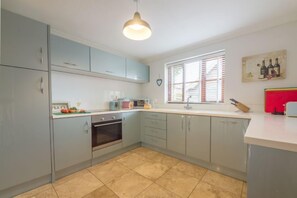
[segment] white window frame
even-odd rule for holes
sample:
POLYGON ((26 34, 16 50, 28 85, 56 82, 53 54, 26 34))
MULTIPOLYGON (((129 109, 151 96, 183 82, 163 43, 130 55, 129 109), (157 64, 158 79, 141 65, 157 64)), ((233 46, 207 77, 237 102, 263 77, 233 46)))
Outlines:
MULTIPOLYGON (((225 50, 219 50, 213 52, 200 55, 187 58, 172 62, 165 64, 165 86, 165 102, 169 104, 183 104, 187 102, 185 97, 184 99, 184 89, 183 92, 183 101, 169 101, 169 68, 174 66, 183 65, 190 62, 200 61, 204 59, 208 59, 213 58, 219 56, 224 56, 224 62, 225 60, 225 50)), ((195 104, 199 104, 212 103, 210 104, 224 103, 224 91, 225 71, 225 62, 223 63, 222 74, 222 96, 221 100, 203 102, 203 101, 201 97, 201 102, 191 102, 189 103, 195 104)), ((202 81, 206 82, 208 80, 203 80, 201 76, 200 77, 200 94, 202 98, 202 82, 202 81)), ((202 76, 202 66, 199 67, 200 72, 200 76, 201 74, 202 76)), ((183 77, 183 87, 185 87, 185 77, 183 77)), ((206 91, 204 96, 206 97, 206 91)), ((217 82, 219 83, 218 79, 217 82)), ((219 71, 218 74, 219 76, 219 71)))

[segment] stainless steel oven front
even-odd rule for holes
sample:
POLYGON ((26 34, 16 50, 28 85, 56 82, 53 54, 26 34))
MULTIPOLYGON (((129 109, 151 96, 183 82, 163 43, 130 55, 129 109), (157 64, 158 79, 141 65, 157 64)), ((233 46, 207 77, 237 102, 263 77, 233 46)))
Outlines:
POLYGON ((113 113, 115 114, 94 115, 92 117, 92 146, 93 150, 95 150, 107 147, 121 142, 122 140, 122 117, 121 113, 113 113))

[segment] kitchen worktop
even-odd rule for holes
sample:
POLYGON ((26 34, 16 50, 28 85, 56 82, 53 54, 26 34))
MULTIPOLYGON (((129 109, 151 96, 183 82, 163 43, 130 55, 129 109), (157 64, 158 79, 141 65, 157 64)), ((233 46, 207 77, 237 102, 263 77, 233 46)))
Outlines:
POLYGON ((274 115, 262 113, 248 113, 225 111, 208 111, 176 109, 134 109, 130 110, 106 111, 95 112, 82 114, 73 114, 57 115, 53 115, 53 119, 65 118, 82 116, 86 116, 115 113, 121 113, 133 111, 160 112, 158 113, 171 113, 189 115, 196 115, 218 117, 238 118, 249 119, 251 120, 244 137, 244 143, 250 144, 284 150, 290 151, 297 152, 297 118, 293 118, 280 115, 274 115))

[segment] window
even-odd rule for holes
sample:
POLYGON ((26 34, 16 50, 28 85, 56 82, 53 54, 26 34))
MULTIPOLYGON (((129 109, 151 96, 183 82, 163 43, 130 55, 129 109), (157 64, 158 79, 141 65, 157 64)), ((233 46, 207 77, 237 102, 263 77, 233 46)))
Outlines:
POLYGON ((168 74, 168 103, 181 103, 186 102, 188 97, 191 103, 219 102, 223 102, 224 94, 224 79, 225 57, 225 51, 221 51, 214 53, 191 58, 173 63, 167 64, 168 74))

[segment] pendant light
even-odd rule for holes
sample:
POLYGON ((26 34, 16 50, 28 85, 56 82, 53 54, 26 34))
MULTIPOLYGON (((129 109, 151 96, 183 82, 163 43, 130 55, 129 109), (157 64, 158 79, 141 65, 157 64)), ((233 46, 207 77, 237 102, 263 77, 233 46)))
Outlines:
POLYGON ((142 20, 139 12, 138 11, 138 0, 134 0, 136 3, 136 11, 133 18, 125 23, 123 29, 123 35, 132 40, 143 40, 148 39, 151 35, 152 34, 150 26, 146 21, 142 20))

